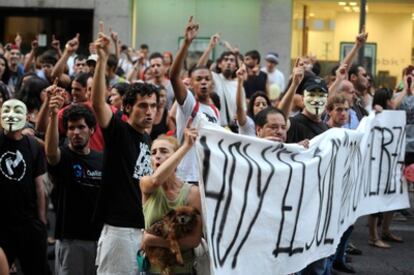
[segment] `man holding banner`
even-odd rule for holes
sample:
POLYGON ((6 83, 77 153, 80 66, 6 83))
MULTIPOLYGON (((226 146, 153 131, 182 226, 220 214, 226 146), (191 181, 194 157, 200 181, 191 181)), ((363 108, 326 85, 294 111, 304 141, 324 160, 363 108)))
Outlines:
MULTIPOLYGON (((292 81, 292 86, 288 91, 288 93, 304 93, 304 103, 305 107, 303 111, 290 119, 291 125, 288 132, 287 141, 289 143, 299 142, 305 139, 311 139, 329 129, 328 126, 322 122, 321 117, 326 105, 328 96, 328 88, 323 79, 311 73, 306 72, 301 80, 299 77, 303 75, 293 76, 296 81, 292 81)), ((328 268, 327 259, 323 258, 307 266, 300 274, 310 274, 323 275, 328 268)), ((286 100, 281 103, 281 109, 287 109, 284 104, 291 106, 291 101, 286 100)), ((295 70, 296 69, 302 66, 297 62, 295 70)), ((290 97, 293 101, 293 96, 290 97)), ((284 113, 287 115, 290 113, 284 113)))

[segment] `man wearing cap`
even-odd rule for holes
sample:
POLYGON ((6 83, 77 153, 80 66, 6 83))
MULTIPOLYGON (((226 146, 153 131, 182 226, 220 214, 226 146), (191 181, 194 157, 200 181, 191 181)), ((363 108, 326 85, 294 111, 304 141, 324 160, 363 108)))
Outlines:
MULTIPOLYGON (((292 73, 292 82, 288 90, 282 99, 279 105, 280 109, 287 115, 289 114, 291 106, 295 93, 303 93, 304 97, 304 103, 305 107, 302 112, 291 118, 290 119, 291 124, 287 134, 287 138, 286 142, 291 143, 296 143, 306 139, 311 139, 329 129, 328 126, 322 122, 321 117, 328 99, 328 88, 324 80, 310 72, 305 73, 305 69, 303 65, 299 65, 299 59, 292 73)), ((327 258, 322 258, 310 264, 298 274, 311 274, 322 275, 329 270, 327 258)))
POLYGON ((278 53, 270 52, 266 55, 265 60, 267 65, 260 70, 266 73, 268 77, 268 81, 270 88, 269 95, 271 99, 273 99, 284 90, 285 86, 285 78, 282 72, 276 68, 279 63, 279 57, 278 53))
POLYGON ((96 64, 98 58, 97 54, 91 54, 86 61, 86 65, 87 65, 89 69, 89 73, 92 75, 93 75, 95 70, 96 64))
POLYGON ((288 132, 287 142, 298 142, 305 139, 311 139, 327 130, 328 128, 326 124, 322 122, 321 117, 328 99, 328 89, 323 79, 307 72, 300 86, 299 84, 296 91, 298 93, 303 93, 304 97, 304 105, 305 107, 302 112, 291 118, 291 126, 288 132))

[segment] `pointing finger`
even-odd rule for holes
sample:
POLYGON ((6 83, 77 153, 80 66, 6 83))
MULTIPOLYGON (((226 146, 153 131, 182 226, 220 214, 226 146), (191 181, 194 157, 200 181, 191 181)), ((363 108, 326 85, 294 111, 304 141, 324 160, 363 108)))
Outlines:
POLYGON ((103 21, 99 21, 99 32, 104 33, 104 25, 103 21))
POLYGON ((297 57, 295 64, 294 68, 295 67, 299 67, 300 57, 297 57))

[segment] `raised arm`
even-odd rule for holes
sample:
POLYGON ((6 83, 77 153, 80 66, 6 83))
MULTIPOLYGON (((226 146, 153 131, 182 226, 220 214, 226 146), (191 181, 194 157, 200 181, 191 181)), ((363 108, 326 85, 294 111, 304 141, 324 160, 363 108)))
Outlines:
POLYGON ((236 106, 237 104, 236 112, 237 120, 240 126, 244 126, 246 123, 246 112, 244 108, 245 100, 245 98, 243 94, 243 84, 246 78, 246 69, 244 64, 236 71, 237 77, 237 81, 236 102, 236 106))
POLYGON ((407 96, 407 94, 411 95, 412 94, 413 80, 414 80, 412 76, 410 75, 404 75, 403 82, 404 80, 404 85, 403 90, 394 97, 394 100, 396 109, 398 109, 400 106, 405 96, 407 96), (410 86, 408 79, 410 78, 411 79, 410 86))
POLYGON ((58 55, 59 60, 62 56, 62 52, 60 46, 60 40, 56 39, 55 35, 52 35, 51 47, 55 49, 58 55))
MULTIPOLYGON (((363 26, 361 31, 362 32, 357 35, 355 44, 354 45, 350 52, 346 55, 344 59, 341 63, 342 64, 352 64, 353 61, 359 50, 365 43, 367 39, 368 35, 369 34, 365 32, 365 26, 363 26)), ((348 71, 351 66, 348 66, 347 69, 347 73, 348 71)))
POLYGON ((65 49, 62 55, 54 67, 51 75, 53 79, 57 77, 60 78, 60 77, 63 73, 67 64, 67 62, 70 56, 76 52, 79 46, 79 33, 77 33, 75 37, 67 42, 65 48, 65 49))
POLYGON ((105 95, 106 91, 105 76, 106 66, 109 54, 110 41, 109 37, 105 35, 103 22, 99 22, 99 31, 98 38, 95 42, 98 58, 95 69, 93 80, 92 90, 91 94, 92 106, 95 113, 96 117, 98 123, 101 128, 106 128, 109 124, 113 114, 109 106, 105 101, 105 95))
POLYGON ((217 33, 212 36, 211 35, 210 41, 208 46, 202 55, 197 63, 197 66, 206 66, 207 63, 212 50, 214 49, 220 40, 220 35, 217 33))
POLYGON ((143 57, 142 53, 139 53, 139 57, 138 59, 131 70, 127 73, 127 80, 132 83, 133 82, 138 79, 138 74, 139 74, 142 68, 141 61, 143 58, 143 57))
POLYGON ((114 45, 114 53, 117 59, 118 60, 119 60, 120 54, 120 49, 119 44, 118 33, 113 31, 110 27, 110 36, 112 41, 114 45))
POLYGON ((43 133, 46 131, 49 119, 49 104, 51 96, 53 92, 56 87, 55 85, 51 85, 45 89, 45 96, 36 118, 35 130, 38 132, 43 133))
POLYGON ((304 70, 303 66, 299 64, 299 57, 296 61, 295 66, 292 73, 292 82, 284 96, 282 97, 281 101, 278 106, 280 110, 284 113, 286 117, 289 117, 293 100, 295 94, 297 89, 304 77, 304 70))
POLYGON ((329 90, 329 96, 331 96, 335 95, 336 91, 337 91, 339 86, 343 80, 346 80, 348 75, 347 73, 347 69, 348 65, 346 63, 342 63, 338 68, 336 71, 336 74, 335 81, 330 85, 329 90))
POLYGON ((170 74, 170 80, 173 87, 174 93, 178 103, 181 105, 183 104, 186 98, 187 94, 187 90, 182 81, 180 77, 181 71, 185 57, 186 57, 189 47, 196 36, 198 32, 199 25, 193 22, 193 16, 191 16, 187 25, 185 29, 184 41, 179 50, 175 58, 171 67, 170 74))
POLYGON ((140 179, 140 184, 141 190, 146 197, 153 192, 172 175, 174 174, 177 167, 183 158, 193 145, 197 136, 197 131, 192 128, 188 128, 190 122, 192 121, 190 120, 184 132, 184 144, 166 160, 163 162, 153 174, 149 176, 145 176, 140 179))
POLYGON ((29 72, 29 71, 34 60, 39 46, 38 44, 38 40, 36 39, 31 42, 31 50, 29 54, 29 57, 25 60, 24 65, 24 69, 25 73, 29 72))
POLYGON ((55 85, 53 85, 55 89, 53 90, 53 94, 50 100, 49 105, 49 114, 50 118, 49 123, 47 127, 45 138, 45 148, 46 158, 48 163, 53 166, 59 163, 61 154, 59 147, 58 148, 59 142, 58 119, 57 114, 59 110, 63 105, 65 99, 61 96, 60 92, 56 92, 57 88, 55 85))

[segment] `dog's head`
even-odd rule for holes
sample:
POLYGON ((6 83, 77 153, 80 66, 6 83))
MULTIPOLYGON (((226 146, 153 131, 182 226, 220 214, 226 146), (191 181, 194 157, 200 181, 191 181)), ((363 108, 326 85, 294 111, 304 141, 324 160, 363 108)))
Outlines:
POLYGON ((167 215, 170 220, 175 223, 182 226, 187 225, 194 224, 197 220, 197 215, 200 215, 200 213, 196 208, 188 206, 180 206, 175 209, 170 211, 167 215))

